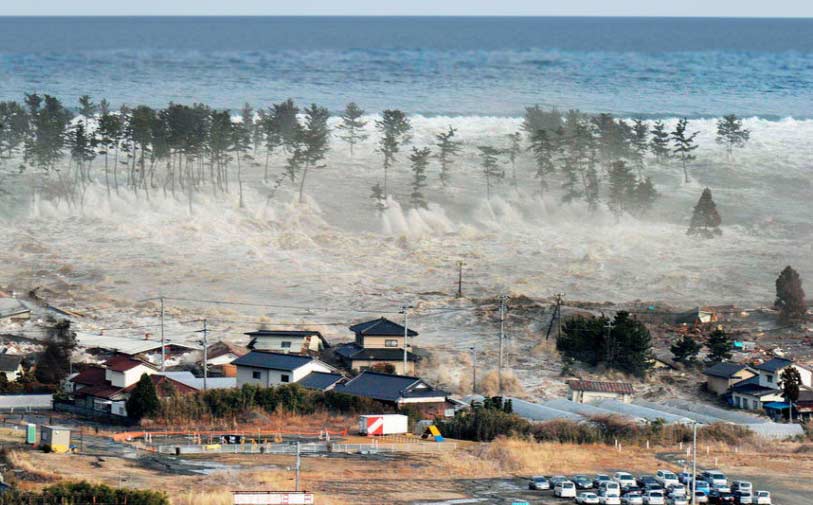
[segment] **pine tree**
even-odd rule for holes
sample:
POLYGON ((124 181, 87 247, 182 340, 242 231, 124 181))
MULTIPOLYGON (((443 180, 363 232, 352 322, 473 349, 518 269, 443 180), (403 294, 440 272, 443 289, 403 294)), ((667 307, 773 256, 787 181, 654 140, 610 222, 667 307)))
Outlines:
POLYGON ((675 361, 686 364, 692 363, 696 360, 699 353, 702 348, 702 345, 689 335, 684 335, 682 338, 670 346, 670 350, 674 357, 675 361))
POLYGON ((427 147, 420 149, 413 147, 409 158, 411 162, 414 178, 413 177, 412 191, 410 195, 410 200, 414 208, 427 208, 427 203, 423 191, 426 186, 426 172, 431 154, 431 150, 427 147))
POLYGON ((347 142, 350 147, 351 158, 354 153, 354 149, 355 145, 366 140, 370 136, 363 131, 368 122, 360 119, 366 112, 355 103, 351 102, 347 104, 341 116, 341 123, 335 127, 343 133, 339 135, 339 138, 347 142))
MULTIPOLYGON (((97 145, 100 154, 104 155, 105 169, 105 179, 108 197, 110 196, 109 163, 109 154, 112 149, 118 150, 118 143, 121 135, 122 125, 120 117, 116 114, 111 114, 109 109, 104 109, 99 119, 98 133, 99 137, 97 145)), ((118 194, 118 183, 117 178, 114 181, 116 191, 118 194)), ((117 163, 117 159, 114 159, 114 167, 117 163)))
POLYGON ((533 153, 537 168, 534 175, 539 181, 540 185, 540 193, 543 194, 547 188, 547 179, 550 174, 554 173, 556 168, 555 161, 559 153, 560 147, 557 141, 559 137, 556 134, 550 135, 547 130, 541 129, 533 132, 530 137, 530 144, 529 148, 533 153))
POLYGON ((25 110, 19 103, 12 101, 0 102, 0 165, 15 155, 23 144, 29 128, 29 117, 25 110))
POLYGON ((780 320, 787 322, 791 322, 803 319, 806 315, 807 309, 807 305, 801 279, 798 273, 791 266, 787 266, 780 274, 776 281, 776 296, 775 307, 779 312, 780 320))
POLYGON ((634 201, 634 208, 639 215, 645 215, 652 207, 659 195, 650 177, 645 177, 639 180, 635 188, 633 197, 634 201))
POLYGON ((700 235, 709 238, 723 234, 719 227, 721 223, 721 218, 716 208, 716 205, 713 200, 710 188, 705 188, 699 200, 694 209, 687 234, 692 235, 700 235))
POLYGON ((410 138, 409 133, 412 129, 410 122, 405 113, 399 110, 383 110, 381 119, 376 121, 375 125, 381 135, 378 149, 383 155, 384 180, 383 189, 385 199, 388 195, 388 172, 395 160, 395 155, 400 151, 400 147, 409 142, 410 138))
POLYGON ((293 157, 297 160, 295 164, 303 166, 302 174, 299 191, 299 201, 303 203, 303 195, 306 179, 309 169, 318 167, 325 168, 319 165, 324 159, 329 149, 329 143, 330 131, 328 126, 329 112, 326 108, 313 104, 304 110, 304 125, 301 130, 301 148, 298 148, 293 157))
POLYGON ((386 198, 384 194, 383 189, 380 183, 376 183, 371 187, 371 191, 370 198, 373 200, 375 208, 381 213, 386 208, 386 198))
POLYGON ((626 311, 620 311, 615 316, 611 333, 612 338, 609 344, 609 359, 608 366, 639 377, 644 377, 652 366, 652 342, 650 332, 642 322, 632 317, 626 311))
POLYGON ((156 415, 160 410, 160 403, 155 386, 148 374, 143 374, 135 386, 126 402, 127 417, 135 421, 139 421, 144 418, 156 415))
POLYGON ((78 100, 80 105, 79 112, 84 118, 88 119, 94 116, 98 110, 98 106, 94 103, 89 95, 81 95, 78 100))
POLYGON ((706 346, 708 351, 707 355, 708 361, 715 363, 730 359, 732 355, 731 351, 732 347, 732 341, 726 333, 721 327, 719 327, 710 333, 706 341, 706 346))
POLYGON ((638 177, 642 177, 645 167, 645 160, 646 154, 649 148, 649 128, 645 121, 639 119, 635 119, 631 130, 630 147, 630 153, 634 168, 638 171, 638 177))
POLYGON ((451 179, 450 169, 453 162, 453 158, 460 154, 462 147, 462 142, 454 140, 457 130, 450 125, 447 131, 439 133, 435 135, 437 151, 436 156, 440 164, 440 178, 441 182, 444 187, 448 186, 451 179))
POLYGON ((37 381, 46 384, 58 384, 69 374, 71 355, 76 346, 76 333, 71 330, 71 321, 67 320, 52 321, 48 333, 48 340, 45 345, 44 351, 37 357, 36 375, 37 381))
POLYGON ((669 135, 663 122, 659 120, 654 123, 651 133, 652 137, 649 144, 650 149, 659 164, 663 164, 671 158, 671 151, 669 147, 669 135))
POLYGON ((608 181, 609 187, 607 204, 611 211, 617 216, 629 211, 632 207, 636 196, 637 182, 635 176, 624 161, 616 161, 611 164, 608 176, 608 181))
POLYGON ((483 173, 485 178, 487 193, 487 199, 490 200, 492 191, 492 187, 495 181, 503 179, 505 175, 504 169, 500 167, 498 158, 502 153, 502 151, 491 146, 478 146, 483 173))
POLYGON ((522 149, 521 145, 522 137, 521 132, 516 132, 507 135, 509 142, 509 146, 505 151, 512 170, 512 182, 514 187, 517 188, 518 184, 516 170, 516 160, 522 149))
POLYGON ((697 158, 693 153, 698 147, 695 143, 695 139, 699 132, 687 133, 688 122, 686 118, 682 118, 678 122, 675 129, 671 134, 673 145, 673 154, 681 161, 683 169, 685 182, 689 183, 688 172, 688 163, 697 158))
POLYGON ((750 137, 750 131, 743 128, 742 121, 733 114, 723 116, 717 123, 717 131, 716 142, 721 145, 725 146, 728 159, 733 159, 733 154, 734 148, 744 148, 750 137))

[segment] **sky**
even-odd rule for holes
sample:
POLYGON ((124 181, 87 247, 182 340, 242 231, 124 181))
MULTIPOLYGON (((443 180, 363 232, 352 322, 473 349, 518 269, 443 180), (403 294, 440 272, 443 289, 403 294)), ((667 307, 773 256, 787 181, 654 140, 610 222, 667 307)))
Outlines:
POLYGON ((545 16, 699 16, 722 17, 813 17, 813 1, 807 0, 685 0, 678 2, 649 0, 399 0, 168 0, 0 0, 0 16, 21 15, 83 16, 92 15, 466 15, 545 16))

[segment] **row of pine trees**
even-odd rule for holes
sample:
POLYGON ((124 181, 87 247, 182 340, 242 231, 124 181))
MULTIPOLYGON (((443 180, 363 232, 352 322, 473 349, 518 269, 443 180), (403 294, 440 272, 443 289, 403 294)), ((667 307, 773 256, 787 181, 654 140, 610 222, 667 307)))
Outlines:
MULTIPOLYGON (((354 103, 347 104, 334 128, 329 127, 330 112, 315 104, 301 108, 290 99, 258 110, 247 104, 237 113, 200 104, 186 105, 171 103, 161 110, 143 105, 113 109, 105 99, 97 104, 88 96, 81 97, 75 112, 51 95, 27 94, 23 102, 0 101, 0 162, 7 164, 20 159, 19 172, 31 169, 44 176, 37 190, 52 198, 81 207, 87 187, 103 179, 108 195, 126 190, 149 198, 158 191, 165 196, 192 195, 199 192, 228 193, 236 189, 241 207, 245 205, 244 186, 247 170, 260 174, 269 191, 269 199, 285 182, 292 185, 302 201, 309 173, 325 167, 332 135, 348 145, 351 156, 371 135, 365 111, 354 103)), ((487 199, 504 185, 518 186, 518 161, 526 157, 533 161, 529 175, 537 179, 539 192, 546 194, 557 180, 563 202, 584 201, 594 211, 603 201, 614 214, 645 214, 659 195, 646 171, 648 162, 665 165, 677 160, 688 182, 689 167, 695 158, 697 132, 690 132, 685 117, 669 132, 661 120, 651 124, 638 118, 631 123, 608 114, 589 115, 578 111, 561 112, 536 106, 527 108, 521 130, 486 144, 471 146, 479 159, 479 169, 487 199)), ((386 208, 391 189, 391 172, 408 160, 412 182, 403 197, 415 208, 428 207, 427 190, 434 181, 442 189, 452 185, 455 165, 465 148, 453 126, 434 135, 432 145, 412 146, 402 161, 399 154, 412 142, 412 123, 403 111, 392 109, 383 111, 372 125, 377 137, 374 144, 383 164, 380 178, 372 187, 372 197, 378 210, 386 208)), ((735 115, 729 115, 718 122, 717 142, 725 146, 728 156, 747 143, 750 134, 735 115)))

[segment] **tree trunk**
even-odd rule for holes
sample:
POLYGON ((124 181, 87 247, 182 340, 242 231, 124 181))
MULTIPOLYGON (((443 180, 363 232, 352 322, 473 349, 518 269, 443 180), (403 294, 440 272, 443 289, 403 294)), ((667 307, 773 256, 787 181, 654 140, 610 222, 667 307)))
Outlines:
POLYGON ((243 190, 241 168, 240 155, 239 150, 236 154, 237 164, 237 174, 239 197, 239 207, 244 208, 243 190))
POLYGON ((687 164, 685 160, 683 160, 683 164, 684 178, 685 183, 689 183, 688 172, 687 168, 687 164))
POLYGON ((299 193, 299 203, 302 204, 303 202, 303 197, 305 182, 308 173, 309 165, 310 164, 305 164, 300 184, 299 193))

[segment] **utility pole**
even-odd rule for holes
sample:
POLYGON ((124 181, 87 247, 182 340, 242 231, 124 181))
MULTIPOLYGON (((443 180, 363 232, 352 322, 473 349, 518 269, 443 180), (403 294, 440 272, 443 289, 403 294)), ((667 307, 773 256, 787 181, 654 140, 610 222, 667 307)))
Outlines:
POLYGON ((408 355, 408 309, 413 308, 407 304, 401 306, 401 311, 404 317, 403 321, 404 331, 404 338, 403 361, 403 375, 407 375, 408 355))
POLYGON ((475 347, 471 347, 470 350, 472 354, 472 395, 476 394, 476 390, 477 374, 476 372, 477 368, 477 352, 475 347))
POLYGON ((614 360, 613 343, 612 334, 612 330, 614 326, 612 320, 607 319, 609 320, 605 326, 607 330, 607 334, 606 338, 607 342, 607 352, 606 361, 608 366, 610 366, 614 360))
POLYGON ((556 297, 557 301, 556 315, 557 319, 557 340, 561 340, 562 325, 561 324, 561 308, 562 300, 564 296, 564 293, 557 293, 556 297))
POLYGON ((500 318, 499 352, 498 371, 498 390, 501 396, 503 392, 503 379, 504 345, 505 332, 504 331, 505 309, 507 295, 501 295, 500 298, 499 314, 500 318))
POLYGON ((295 487, 295 491, 298 492, 300 491, 300 478, 301 460, 300 445, 300 441, 296 440, 296 470, 295 487))
POLYGON ((207 389, 208 367, 208 332, 207 321, 205 318, 203 321, 203 386, 203 390, 205 393, 207 389))
POLYGON ((697 424, 696 420, 693 424, 693 460, 692 469, 691 504, 696 505, 696 493, 697 459, 697 424))
POLYGON ((165 370, 166 352, 165 345, 164 322, 164 298, 162 295, 160 298, 160 326, 161 348, 161 371, 164 372, 165 370))
POLYGON ((462 282, 463 268, 464 262, 462 261, 458 261, 458 288, 456 297, 458 298, 462 298, 462 282))

